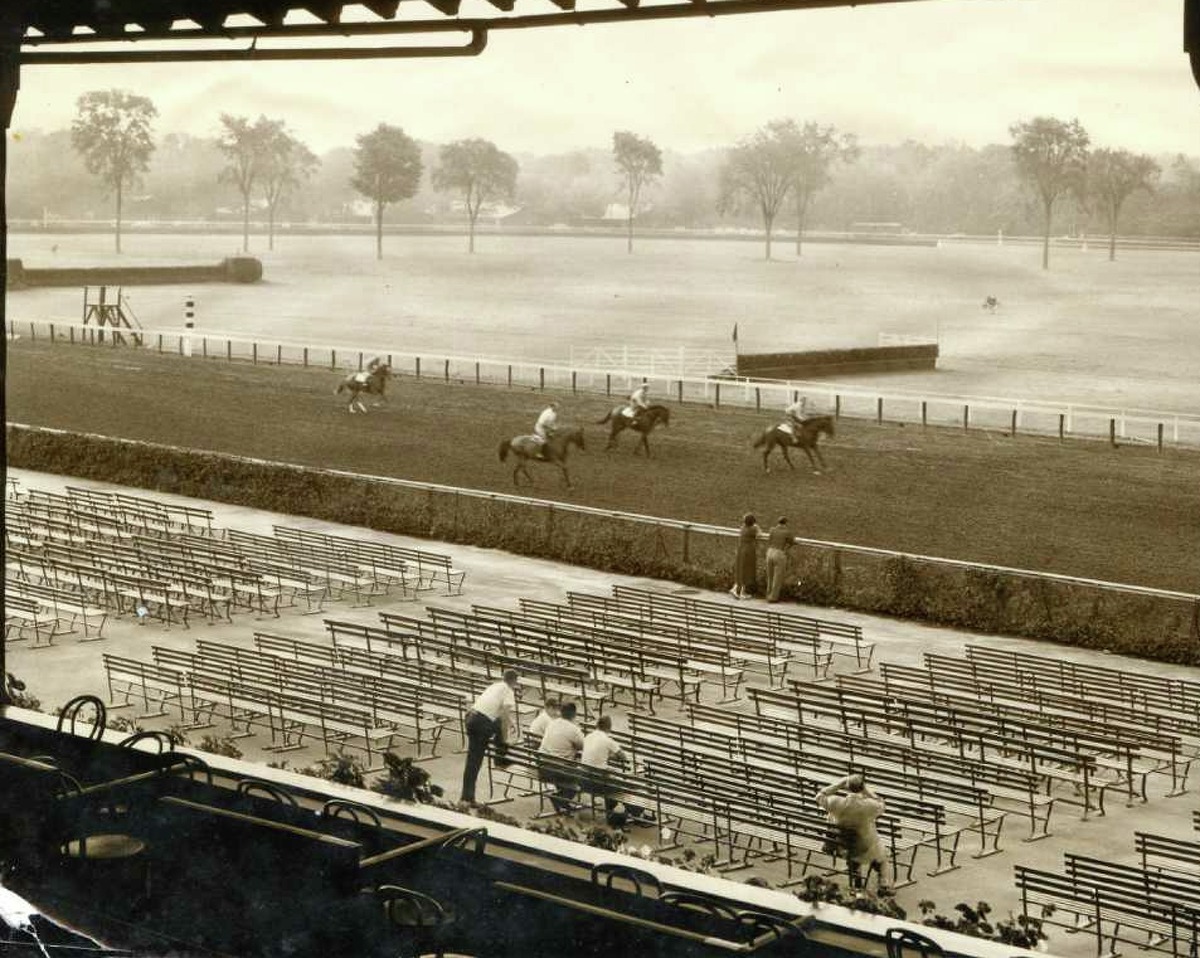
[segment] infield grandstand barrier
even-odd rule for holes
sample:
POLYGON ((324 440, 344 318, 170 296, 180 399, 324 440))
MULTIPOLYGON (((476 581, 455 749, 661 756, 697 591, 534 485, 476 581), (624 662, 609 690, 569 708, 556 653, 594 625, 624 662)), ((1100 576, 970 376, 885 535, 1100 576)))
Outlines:
MULTIPOLYGON (((8 465, 137 486, 153 485, 157 490, 409 535, 494 548, 618 573, 664 579, 692 586, 724 589, 728 583, 731 548, 738 534, 735 529, 515 495, 229 455, 155 443, 11 423, 8 427, 8 465)), ((1200 595, 812 539, 799 539, 789 576, 788 596, 804 602, 888 614, 999 634, 1023 635, 1181 664, 1200 663, 1200 595)))
MULTIPOLYGON (((710 375, 680 374, 680 364, 690 367, 695 360, 685 355, 671 362, 651 351, 630 352, 631 367, 573 366, 523 359, 404 352, 359 344, 317 344, 267 340, 214 331, 144 329, 141 349, 211 360, 323 368, 333 371, 361 371, 372 357, 381 356, 391 365, 393 374, 449 383, 502 385, 560 393, 606 395, 619 405, 638 384, 649 381, 653 394, 678 403, 751 408, 783 417, 783 408, 802 396, 808 399, 811 412, 827 412, 837 417, 1026 434, 1155 446, 1161 451, 1167 446, 1200 447, 1200 413, 1044 401, 1036 399, 878 389, 834 382, 760 380, 734 376, 730 369, 717 369, 710 375)), ((8 322, 9 338, 27 335, 30 341, 115 348, 122 345, 93 326, 52 321, 8 322)))

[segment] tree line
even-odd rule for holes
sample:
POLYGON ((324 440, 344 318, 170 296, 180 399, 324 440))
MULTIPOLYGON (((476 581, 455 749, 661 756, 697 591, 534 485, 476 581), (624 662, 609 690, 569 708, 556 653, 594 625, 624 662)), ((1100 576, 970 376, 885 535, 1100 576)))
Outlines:
POLYGON ((471 252, 480 215, 508 203, 509 221, 547 226, 598 222, 617 200, 632 253, 635 223, 647 228, 748 227, 763 231, 768 259, 775 229, 794 230, 797 256, 809 229, 852 230, 866 223, 928 233, 1041 233, 1046 267, 1052 231, 1105 232, 1114 258, 1117 232, 1200 237, 1200 164, 1188 157, 1156 158, 1122 149, 1094 148, 1080 122, 1039 116, 1010 125, 1010 144, 972 148, 956 144, 930 146, 910 141, 894 146, 860 146, 855 136, 828 125, 784 119, 770 122, 731 146, 690 155, 666 153, 649 138, 625 130, 613 133, 611 150, 579 150, 563 155, 514 157, 487 140, 470 138, 439 146, 420 143, 399 127, 384 123, 356 138, 356 144, 317 156, 279 119, 221 114, 212 138, 169 134, 155 141, 153 101, 119 89, 81 95, 71 130, 28 137, 10 147, 10 207, 13 218, 28 217, 51 205, 57 213, 86 207, 91 216, 106 203, 115 216, 118 252, 123 211, 131 195, 141 218, 211 219, 231 187, 240 208, 244 249, 249 249, 251 214, 265 219, 271 248, 280 214, 307 222, 345 221, 361 205, 368 205, 376 228, 376 256, 382 256, 384 222, 440 221, 465 214, 471 252))

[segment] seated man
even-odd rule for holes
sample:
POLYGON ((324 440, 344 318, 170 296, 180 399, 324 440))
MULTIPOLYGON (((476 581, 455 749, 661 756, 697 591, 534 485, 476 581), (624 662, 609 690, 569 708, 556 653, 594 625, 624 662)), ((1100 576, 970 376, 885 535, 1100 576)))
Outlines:
MULTIPOLYGON (((561 707, 559 717, 552 719, 548 722, 539 747, 539 752, 558 760, 572 762, 576 760, 584 745, 584 736, 575 723, 577 708, 574 702, 566 702, 561 707)), ((542 773, 542 780, 555 789, 549 800, 558 814, 569 813, 573 807, 573 801, 578 792, 578 783, 572 778, 559 770, 547 770, 542 773)))
POLYGON ((649 408, 648 395, 649 387, 648 383, 643 382, 630 394, 630 403, 623 410, 623 414, 628 418, 632 420, 636 418, 639 414, 649 408))
MULTIPOLYGON (((551 402, 540 414, 534 426, 533 434, 542 446, 553 433, 557 425, 558 402, 551 402)), ((544 452, 539 452, 540 456, 544 452)))
MULTIPOLYGON (((597 720, 595 729, 584 737, 580 762, 584 765, 594 769, 607 770, 612 763, 624 768, 628 763, 625 753, 611 735, 612 723, 611 715, 602 715, 597 720)), ((609 794, 603 783, 604 776, 600 774, 593 777, 596 782, 595 791, 604 797, 606 811, 612 824, 618 801, 609 794)), ((645 818, 645 810, 626 801, 621 819, 622 825, 625 818, 645 818)))
POLYGON ((542 708, 526 729, 525 734, 531 745, 536 746, 540 745, 543 737, 551 721, 561 716, 561 703, 557 698, 547 697, 542 708))

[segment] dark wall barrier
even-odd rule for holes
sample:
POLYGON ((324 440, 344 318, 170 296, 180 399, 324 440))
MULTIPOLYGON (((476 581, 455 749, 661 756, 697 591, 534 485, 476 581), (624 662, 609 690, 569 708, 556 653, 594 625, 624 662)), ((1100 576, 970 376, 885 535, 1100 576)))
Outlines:
POLYGON ((263 277, 262 262, 253 256, 227 257, 217 264, 186 266, 72 267, 58 268, 26 268, 20 259, 7 260, 8 275, 7 280, 9 288, 64 286, 135 285, 226 282, 249 283, 256 282, 263 277))
MULTIPOLYGON (((735 531, 475 491, 382 479, 141 442, 9 424, 8 461, 11 466, 123 484, 408 535, 499 549, 621 574, 661 578, 703 588, 728 589, 737 539, 735 531)), ((1077 580, 819 542, 802 543, 789 576, 791 597, 808 603, 889 615, 989 633, 1020 635, 1180 664, 1200 664, 1200 596, 1077 580)))
POLYGON ((872 373, 935 368, 939 350, 938 344, 923 344, 857 348, 851 349, 778 353, 740 354, 737 358, 737 376, 759 379, 807 379, 861 373, 872 373))

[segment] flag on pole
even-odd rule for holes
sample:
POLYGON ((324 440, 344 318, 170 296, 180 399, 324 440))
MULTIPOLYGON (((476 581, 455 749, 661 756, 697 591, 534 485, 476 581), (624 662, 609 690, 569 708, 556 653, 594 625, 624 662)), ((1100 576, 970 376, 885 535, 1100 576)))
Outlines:
POLYGON ((738 325, 739 324, 735 323, 732 333, 732 341, 736 344, 738 341, 738 325))

